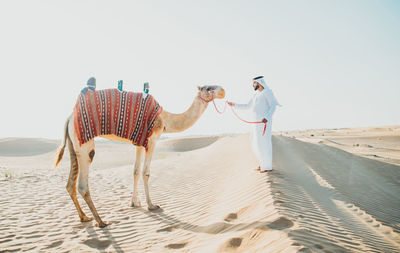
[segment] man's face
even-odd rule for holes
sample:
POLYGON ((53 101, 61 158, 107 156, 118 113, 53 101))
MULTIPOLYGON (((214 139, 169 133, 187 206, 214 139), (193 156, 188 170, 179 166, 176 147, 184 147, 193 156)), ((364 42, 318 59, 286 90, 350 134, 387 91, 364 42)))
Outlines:
POLYGON ((260 87, 258 82, 254 81, 253 82, 253 86, 254 90, 258 90, 259 88, 260 87))

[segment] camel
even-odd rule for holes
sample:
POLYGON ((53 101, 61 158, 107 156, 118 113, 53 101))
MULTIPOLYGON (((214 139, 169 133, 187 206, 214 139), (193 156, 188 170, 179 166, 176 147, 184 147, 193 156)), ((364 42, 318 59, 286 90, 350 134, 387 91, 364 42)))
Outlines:
MULTIPOLYGON (((163 110, 155 120, 153 131, 148 139, 147 150, 141 146, 136 146, 136 158, 133 175, 134 181, 133 194, 131 204, 132 207, 140 207, 141 205, 138 195, 137 187, 140 176, 140 168, 144 151, 145 157, 142 172, 142 176, 144 183, 144 187, 148 209, 151 211, 161 208, 151 201, 149 190, 150 165, 155 147, 158 140, 163 133, 172 133, 181 132, 191 127, 197 121, 207 108, 209 102, 215 99, 221 99, 225 97, 225 92, 223 88, 219 86, 199 86, 197 95, 192 104, 186 111, 180 114, 174 114, 163 110)), ((83 212, 77 199, 76 185, 79 173, 78 190, 90 209, 99 227, 104 227, 109 225, 101 219, 94 205, 90 194, 88 178, 90 165, 93 160, 95 153, 95 146, 94 139, 80 145, 78 139, 74 126, 74 113, 66 121, 64 128, 64 137, 61 144, 56 153, 56 167, 62 159, 65 148, 67 143, 70 155, 70 173, 66 188, 78 212, 81 222, 87 222, 93 220, 83 212)), ((99 135, 101 137, 116 141, 131 142, 129 139, 125 139, 114 135, 99 135)))

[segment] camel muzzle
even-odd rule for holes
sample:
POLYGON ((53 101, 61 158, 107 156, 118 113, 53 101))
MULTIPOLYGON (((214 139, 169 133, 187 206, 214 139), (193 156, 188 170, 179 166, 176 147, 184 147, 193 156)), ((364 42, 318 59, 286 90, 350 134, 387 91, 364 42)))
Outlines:
POLYGON ((218 92, 217 94, 217 98, 222 99, 225 97, 225 90, 221 88, 218 92))

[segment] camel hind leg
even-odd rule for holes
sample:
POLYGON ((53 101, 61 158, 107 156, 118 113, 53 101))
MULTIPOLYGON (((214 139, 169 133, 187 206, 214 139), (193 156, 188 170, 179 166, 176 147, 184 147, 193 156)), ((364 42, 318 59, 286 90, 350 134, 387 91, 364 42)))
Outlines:
POLYGON ((80 146, 78 145, 75 146, 75 150, 77 154, 77 158, 79 166, 78 190, 90 209, 99 227, 104 227, 108 225, 107 223, 103 222, 98 213, 93 203, 90 192, 88 179, 89 175, 89 168, 92 161, 94 157, 95 152, 94 147, 94 141, 93 139, 85 143, 80 146))
POLYGON ((78 138, 75 132, 74 124, 74 120, 70 120, 68 128, 70 139, 72 143, 74 151, 75 151, 79 169, 78 190, 81 195, 89 207, 99 227, 105 227, 107 224, 103 222, 97 212, 90 195, 88 178, 89 174, 89 167, 94 157, 95 151, 94 139, 91 140, 81 145, 80 146, 78 138))
POLYGON ((70 154, 70 159, 71 167, 68 182, 66 186, 66 188, 76 208, 81 221, 84 222, 90 221, 93 219, 86 216, 86 215, 81 208, 79 203, 77 199, 77 195, 76 184, 79 170, 78 161, 71 141, 68 136, 67 143, 68 141, 68 147, 70 154))

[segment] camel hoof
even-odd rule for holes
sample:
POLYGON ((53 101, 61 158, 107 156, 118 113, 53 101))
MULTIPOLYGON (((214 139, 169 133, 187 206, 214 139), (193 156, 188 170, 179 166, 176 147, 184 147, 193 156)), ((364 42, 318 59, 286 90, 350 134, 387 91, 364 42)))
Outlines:
POLYGON ((155 211, 160 209, 160 206, 158 205, 150 205, 149 207, 148 205, 148 210, 151 211, 155 211))
POLYGON ((131 204, 131 208, 132 207, 136 208, 141 207, 140 201, 139 203, 136 203, 132 202, 131 204))
POLYGON ((109 223, 105 222, 99 222, 101 223, 96 223, 96 226, 100 228, 103 228, 109 225, 109 223))
POLYGON ((81 222, 88 222, 93 220, 93 218, 90 218, 86 216, 81 218, 81 222))

